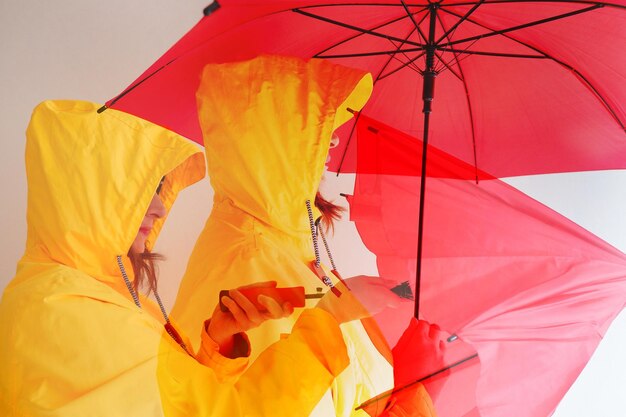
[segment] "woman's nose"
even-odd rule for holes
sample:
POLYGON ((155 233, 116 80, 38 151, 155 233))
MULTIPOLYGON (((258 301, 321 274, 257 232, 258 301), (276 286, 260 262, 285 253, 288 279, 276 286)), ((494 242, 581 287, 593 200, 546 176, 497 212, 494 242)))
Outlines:
POLYGON ((337 134, 335 133, 334 132, 331 138, 329 148, 331 149, 339 145, 340 140, 337 134))
POLYGON ((160 218, 164 217, 166 213, 166 209, 159 195, 155 193, 148 209, 148 215, 156 218, 160 218))

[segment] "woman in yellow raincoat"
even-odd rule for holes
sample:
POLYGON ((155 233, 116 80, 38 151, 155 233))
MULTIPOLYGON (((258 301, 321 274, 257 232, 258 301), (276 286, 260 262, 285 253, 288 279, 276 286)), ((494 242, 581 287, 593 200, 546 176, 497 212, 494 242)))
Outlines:
MULTIPOLYGON (((304 286, 307 293, 315 293, 318 287, 326 287, 315 271, 311 218, 318 218, 320 213, 313 205, 323 172, 332 134, 341 125, 352 117, 348 109, 359 110, 368 99, 372 88, 371 75, 322 60, 272 56, 261 56, 245 62, 210 64, 205 67, 197 94, 198 111, 203 134, 211 183, 215 193, 212 211, 192 253, 172 314, 183 329, 189 330, 198 327, 217 301, 220 290, 238 287, 261 279, 277 281, 280 287, 304 286)), ((373 322, 356 320, 341 325, 351 360, 350 366, 336 379, 312 414, 326 417, 357 415, 365 411, 354 411, 359 404, 393 387, 391 353, 373 322)), ((252 359, 283 334, 291 332, 297 317, 297 313, 288 318, 266 322, 248 333, 253 345, 252 359)), ((431 416, 432 405, 429 398, 415 415, 431 416)), ((331 272, 325 272, 336 285, 338 279, 331 272)), ((200 338, 191 336, 195 346, 200 338)))
POLYGON ((16 276, 5 289, 0 307, 0 416, 240 416, 273 415, 279 409, 290 415, 312 408, 334 378, 347 366, 348 358, 337 322, 328 313, 316 308, 303 313, 291 335, 270 348, 241 376, 249 361, 244 357, 230 359, 221 355, 202 324, 192 331, 204 340, 197 354, 192 352, 189 341, 168 324, 172 337, 163 328, 168 316, 146 297, 133 291, 134 275, 128 252, 134 242, 151 248, 179 191, 204 177, 204 159, 195 145, 162 128, 112 109, 97 115, 98 104, 77 101, 47 101, 36 107, 27 131, 26 158, 28 185, 28 234, 25 252, 18 265, 16 276), (158 197, 154 193, 165 175, 158 197), (266 369, 275 369, 274 378, 266 369))

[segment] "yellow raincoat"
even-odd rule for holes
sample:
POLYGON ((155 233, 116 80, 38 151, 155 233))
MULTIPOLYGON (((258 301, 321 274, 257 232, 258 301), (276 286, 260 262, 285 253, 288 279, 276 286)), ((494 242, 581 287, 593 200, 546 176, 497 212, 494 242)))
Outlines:
MULTIPOLYGON (((218 300, 219 290, 234 288, 261 280, 276 280, 279 286, 304 286, 307 293, 315 293, 323 284, 310 268, 314 256, 306 201, 313 203, 322 175, 332 132, 352 117, 347 108, 359 110, 368 99, 372 88, 372 80, 369 74, 316 59, 306 60, 275 56, 261 56, 245 62, 206 65, 197 94, 200 122, 203 133, 211 183, 215 193, 212 212, 196 244, 183 279, 172 315, 186 332, 199 326, 218 300)), ((358 320, 341 325, 352 363, 335 381, 316 409, 314 415, 332 416, 366 415, 363 411, 353 412, 356 406, 376 395, 393 387, 393 374, 386 345, 379 351, 371 341, 366 329, 358 320)), ((297 317, 296 313, 290 318, 265 323, 248 333, 252 344, 252 359, 284 333, 289 333, 297 317)), ((314 208, 315 219, 321 214, 314 208)))
MULTIPOLYGON (((247 358, 231 360, 220 356, 216 346, 198 326, 193 332, 204 340, 198 355, 190 356, 163 331, 164 318, 149 299, 140 296, 142 308, 136 307, 123 281, 118 258, 132 282, 132 269, 126 255, 162 176, 167 175, 160 195, 168 211, 180 190, 205 176, 204 158, 195 145, 162 128, 112 109, 96 114, 97 104, 75 101, 47 101, 35 108, 27 133, 26 160, 28 183, 28 235, 25 253, 19 263, 16 276, 5 289, 0 306, 0 416, 50 417, 55 416, 247 416, 276 415, 276 410, 294 411, 313 407, 332 380, 349 362, 338 325, 328 313, 315 309, 299 320, 291 336, 272 346, 244 375, 236 379, 247 365, 247 358), (333 354, 323 350, 317 338, 321 331, 324 344, 333 354), (303 357, 304 368, 294 366, 303 357), (276 369, 274 378, 268 369, 276 369)), ((152 245, 162 225, 163 219, 155 225, 146 246, 152 245)))

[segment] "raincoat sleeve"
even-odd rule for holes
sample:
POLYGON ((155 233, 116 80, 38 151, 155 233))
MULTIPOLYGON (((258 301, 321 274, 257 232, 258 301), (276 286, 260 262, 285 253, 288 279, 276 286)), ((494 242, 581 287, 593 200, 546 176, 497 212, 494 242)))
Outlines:
POLYGON ((244 415, 249 416, 292 415, 308 415, 332 381, 347 366, 349 361, 338 324, 328 313, 318 309, 304 311, 295 325, 292 333, 286 336, 263 352, 259 357, 234 385, 221 384, 222 390, 215 390, 215 374, 206 367, 193 366, 194 359, 187 355, 166 355, 160 365, 160 384, 166 416, 244 415))
POLYGON ((393 395, 385 411, 379 417, 436 417, 437 415, 431 399, 424 386, 420 383, 406 390, 393 395))
MULTIPOLYGON (((236 336, 242 344, 240 348, 245 351, 245 355, 234 358, 224 357, 219 350, 219 346, 209 335, 207 330, 209 319, 201 326, 200 339, 200 346, 194 356, 199 363, 212 369, 215 373, 219 382, 225 383, 230 382, 234 382, 245 370, 249 364, 250 348, 250 343, 246 333, 238 333, 236 336)), ((188 351, 191 350, 192 342, 186 335, 178 330, 179 328, 174 321, 169 321, 172 325, 188 351)), ((142 301, 144 308, 153 304, 147 298, 142 301)), ((155 309, 159 307, 153 306, 155 309)))
MULTIPOLYGON (((219 352, 219 346, 216 342, 212 340, 207 331, 207 321, 202 328, 201 337, 201 344, 195 358, 201 363, 213 369, 216 373, 220 382, 234 382, 245 370, 249 364, 250 346, 249 339, 245 333, 239 333, 236 337, 240 338, 245 345, 246 353, 244 356, 230 359, 224 356, 219 352)), ((186 346, 191 346, 190 340, 186 346)))
POLYGON ((389 391, 367 401, 358 407, 363 410, 371 417, 438 417, 431 398, 423 384, 419 383, 415 383, 404 387, 396 392, 389 391))

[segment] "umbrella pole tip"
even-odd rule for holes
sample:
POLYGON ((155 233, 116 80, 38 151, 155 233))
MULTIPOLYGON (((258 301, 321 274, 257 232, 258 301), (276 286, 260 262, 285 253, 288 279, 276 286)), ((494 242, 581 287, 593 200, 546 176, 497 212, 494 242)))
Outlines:
POLYGON ((208 16, 221 7, 217 0, 215 0, 203 9, 203 14, 204 16, 208 16))
POLYGON ((105 105, 101 106, 97 111, 98 115, 99 114, 103 112, 108 108, 105 103, 105 105))

